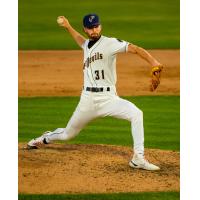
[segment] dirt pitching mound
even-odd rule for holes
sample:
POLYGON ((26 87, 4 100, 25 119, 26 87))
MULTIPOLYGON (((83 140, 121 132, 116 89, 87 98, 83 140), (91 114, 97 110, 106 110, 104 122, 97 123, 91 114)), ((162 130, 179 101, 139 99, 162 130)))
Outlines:
POLYGON ((35 150, 24 150, 23 148, 26 144, 19 144, 19 168, 18 166, 19 174, 19 193, 39 194, 80 193, 103 193, 126 192, 159 191, 179 191, 180 187, 179 183, 180 175, 179 152, 149 149, 145 150, 147 159, 161 167, 161 171, 153 172, 143 170, 133 169, 129 167, 128 162, 132 156, 131 148, 118 146, 104 145, 85 145, 81 144, 77 145, 65 144, 51 144, 44 148, 35 150))

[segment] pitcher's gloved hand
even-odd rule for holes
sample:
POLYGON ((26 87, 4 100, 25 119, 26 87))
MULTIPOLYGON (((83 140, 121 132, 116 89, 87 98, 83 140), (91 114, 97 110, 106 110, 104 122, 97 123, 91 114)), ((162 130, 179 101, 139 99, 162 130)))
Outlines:
POLYGON ((151 80, 150 91, 154 91, 158 86, 160 84, 160 80, 162 69, 163 71, 163 66, 161 65, 157 66, 153 66, 151 72, 151 80))

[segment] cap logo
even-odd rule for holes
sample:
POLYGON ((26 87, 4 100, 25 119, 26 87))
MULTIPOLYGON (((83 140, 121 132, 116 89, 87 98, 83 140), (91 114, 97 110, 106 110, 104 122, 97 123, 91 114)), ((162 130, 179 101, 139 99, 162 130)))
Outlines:
POLYGON ((89 19, 90 24, 91 23, 95 17, 96 16, 90 16, 89 19))

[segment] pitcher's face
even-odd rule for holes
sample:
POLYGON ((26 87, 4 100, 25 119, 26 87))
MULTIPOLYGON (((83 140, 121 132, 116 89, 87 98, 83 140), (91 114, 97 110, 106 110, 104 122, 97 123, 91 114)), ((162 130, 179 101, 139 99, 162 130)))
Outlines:
POLYGON ((97 25, 95 26, 94 26, 90 28, 88 28, 84 27, 84 31, 87 35, 89 38, 89 39, 93 40, 97 40, 101 35, 101 29, 102 31, 101 25, 97 25))

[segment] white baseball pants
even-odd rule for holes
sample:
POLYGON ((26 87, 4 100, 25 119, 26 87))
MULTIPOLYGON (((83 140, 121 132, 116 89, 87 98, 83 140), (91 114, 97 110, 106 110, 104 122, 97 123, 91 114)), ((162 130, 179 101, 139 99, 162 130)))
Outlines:
POLYGON ((132 103, 117 96, 114 91, 96 92, 83 91, 78 105, 67 125, 66 128, 59 128, 52 132, 48 134, 47 143, 55 140, 69 140, 78 135, 81 130, 91 121, 96 118, 108 116, 111 116, 116 118, 123 119, 127 120, 131 122, 131 130, 134 143, 134 151, 136 154, 143 155, 144 153, 144 139, 143 116, 143 112, 139 109, 132 103))

